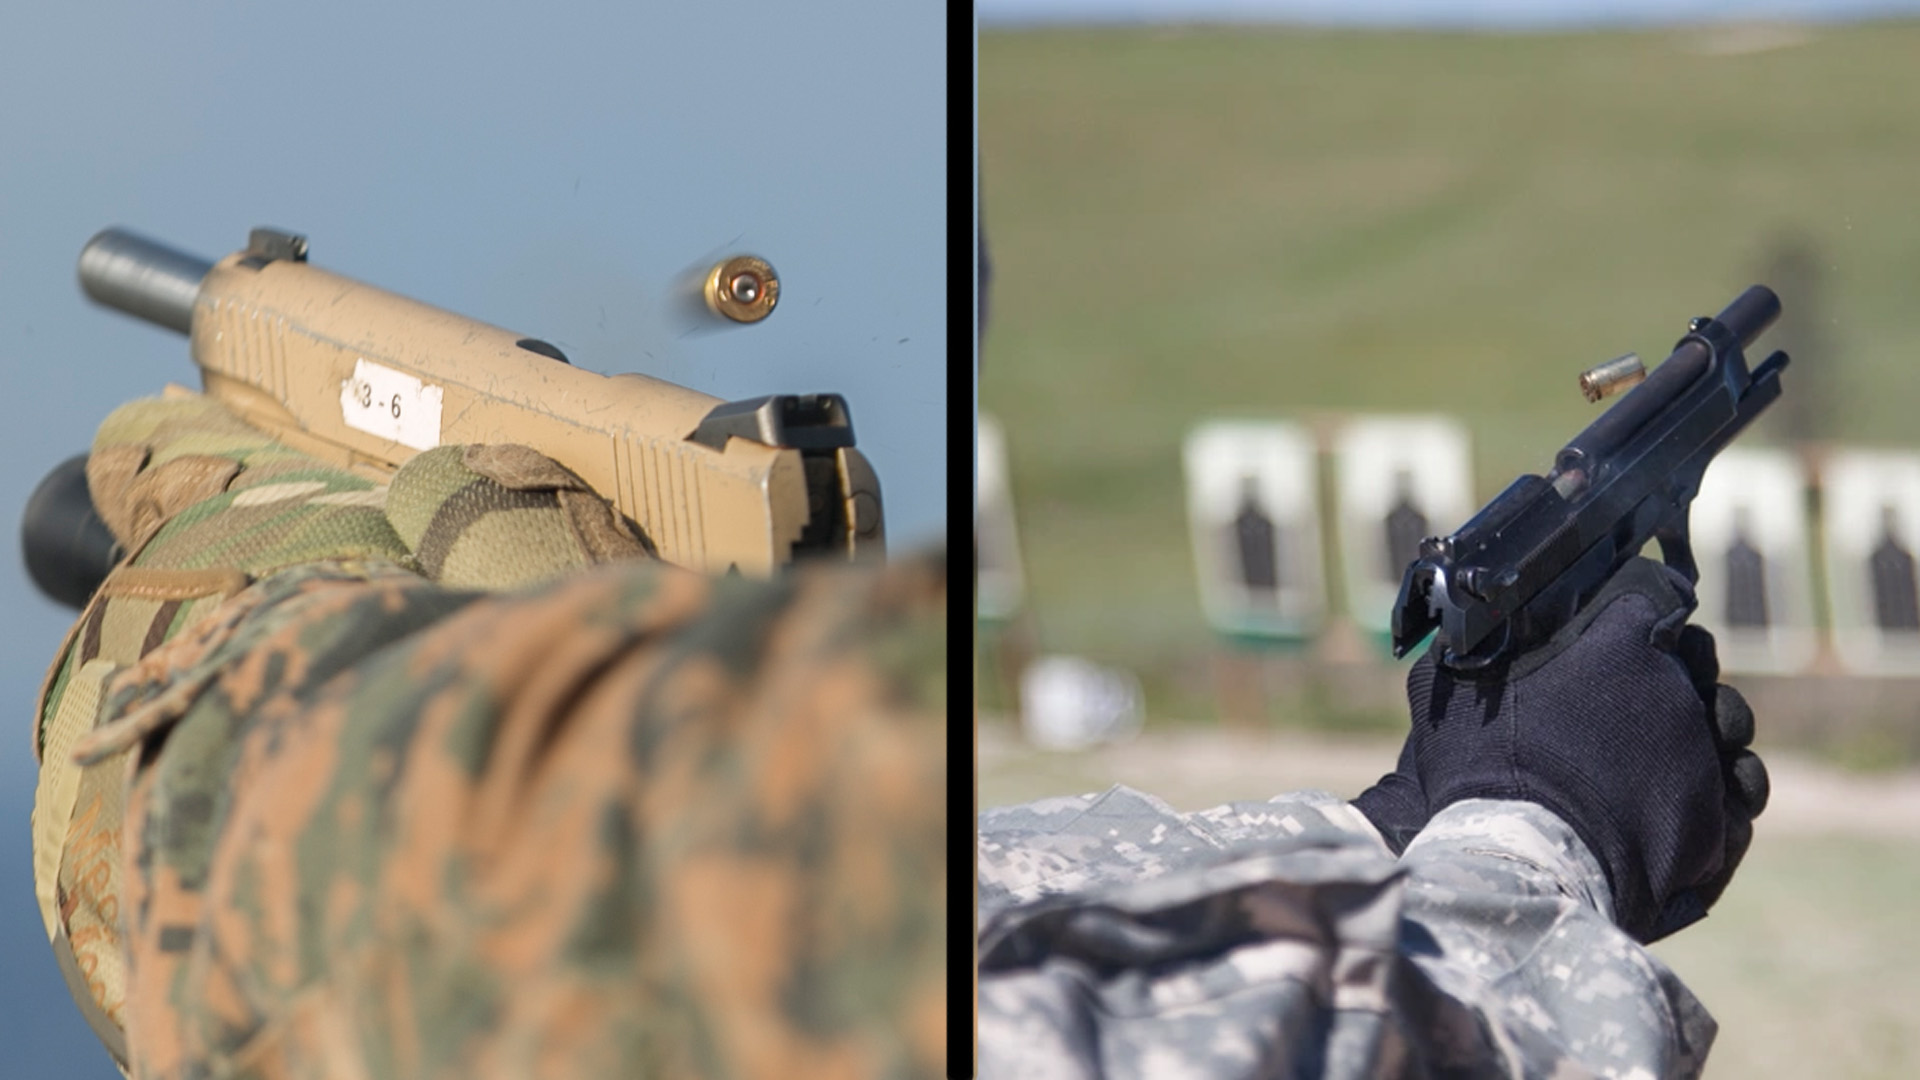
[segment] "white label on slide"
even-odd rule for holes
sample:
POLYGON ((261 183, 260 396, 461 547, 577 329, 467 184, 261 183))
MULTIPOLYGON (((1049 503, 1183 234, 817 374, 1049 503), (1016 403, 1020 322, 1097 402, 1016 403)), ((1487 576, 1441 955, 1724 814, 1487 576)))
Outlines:
POLYGON ((342 382, 341 401, 343 420, 349 427, 400 443, 418 450, 432 449, 440 444, 443 388, 424 384, 419 378, 358 358, 352 377, 342 382))

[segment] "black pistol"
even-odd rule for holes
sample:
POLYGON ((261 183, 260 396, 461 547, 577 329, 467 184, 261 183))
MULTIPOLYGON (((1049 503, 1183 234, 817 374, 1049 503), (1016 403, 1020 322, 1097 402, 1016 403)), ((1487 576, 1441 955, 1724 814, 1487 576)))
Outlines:
POLYGON ((1406 571, 1392 618, 1393 654, 1402 658, 1437 628, 1440 658, 1455 669, 1472 670, 1508 660, 1553 636, 1648 540, 1659 540, 1662 560, 1694 582, 1699 578, 1689 542, 1689 508, 1710 461, 1778 397, 1787 354, 1778 350, 1750 371, 1743 353, 1780 314, 1780 300, 1769 288, 1755 284, 1714 317, 1695 317, 1669 357, 1560 451, 1547 476, 1523 475, 1450 536, 1428 538, 1406 571))

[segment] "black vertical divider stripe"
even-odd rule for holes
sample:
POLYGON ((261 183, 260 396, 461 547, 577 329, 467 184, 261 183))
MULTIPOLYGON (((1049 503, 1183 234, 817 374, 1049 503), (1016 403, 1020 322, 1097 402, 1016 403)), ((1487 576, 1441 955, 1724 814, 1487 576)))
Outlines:
POLYGON ((973 669, 975 613, 974 576, 974 443, 977 375, 976 262, 979 167, 976 130, 977 15, 971 0, 948 5, 947 193, 948 231, 947 251, 948 523, 948 831, 949 859, 948 1076, 972 1077, 975 1069, 976 992, 974 950, 976 861, 974 856, 977 797, 976 711, 973 669))

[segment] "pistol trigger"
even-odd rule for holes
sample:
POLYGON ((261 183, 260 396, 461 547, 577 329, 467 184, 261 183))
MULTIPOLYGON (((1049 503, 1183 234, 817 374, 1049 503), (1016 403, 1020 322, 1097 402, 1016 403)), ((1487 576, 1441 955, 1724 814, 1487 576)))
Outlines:
POLYGON ((1691 547, 1689 529, 1684 517, 1678 526, 1664 529, 1657 534, 1664 564, 1685 576, 1689 583, 1697 585, 1699 578, 1698 569, 1691 547))

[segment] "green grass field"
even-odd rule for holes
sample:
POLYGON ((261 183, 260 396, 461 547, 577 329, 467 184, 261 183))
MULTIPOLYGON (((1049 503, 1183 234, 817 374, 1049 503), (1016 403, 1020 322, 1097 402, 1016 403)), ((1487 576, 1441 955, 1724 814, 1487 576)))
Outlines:
POLYGON ((1116 29, 983 34, 978 51, 984 214, 996 273, 981 387, 981 407, 1004 422, 1038 644, 1126 664, 1146 676, 1154 717, 1204 709, 1200 660, 1213 644, 1201 618, 1186 535, 1178 445, 1189 427, 1210 416, 1298 417, 1344 410, 1444 411, 1470 425, 1482 500, 1520 472, 1543 470, 1555 449, 1595 414, 1574 389, 1577 371, 1629 349, 1662 358, 1690 315, 1715 311, 1747 284, 1771 275, 1788 311, 1767 340, 1797 351, 1786 389, 1810 436, 1866 444, 1920 444, 1920 83, 1920 24, 1819 28, 1782 48, 1728 53, 1726 36, 1708 31, 1501 36, 1225 29, 1116 29), (1811 251, 1812 276, 1767 274, 1781 249, 1796 243, 1811 251))

